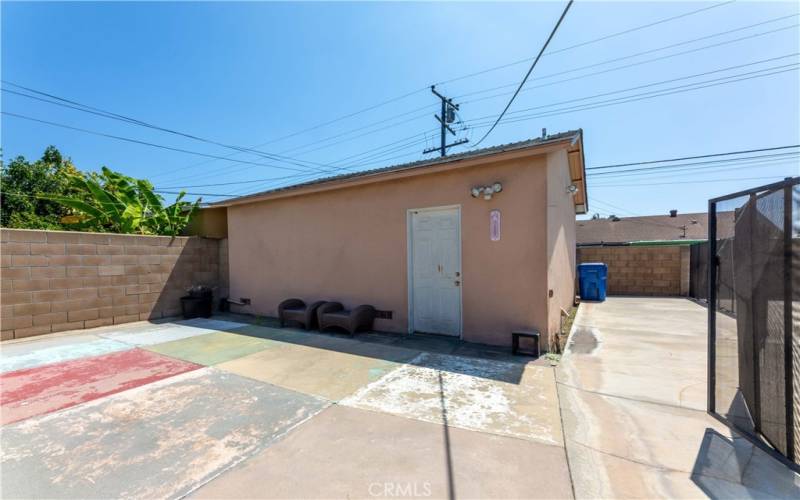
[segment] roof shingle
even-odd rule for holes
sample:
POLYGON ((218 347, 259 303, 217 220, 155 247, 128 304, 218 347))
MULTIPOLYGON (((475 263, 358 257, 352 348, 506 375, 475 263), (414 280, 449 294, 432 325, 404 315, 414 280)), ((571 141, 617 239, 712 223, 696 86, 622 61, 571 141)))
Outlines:
MULTIPOLYGON (((579 245, 606 243, 626 243, 640 241, 696 240, 708 239, 708 213, 687 213, 671 217, 667 215, 644 216, 620 218, 616 221, 607 218, 590 220, 580 220, 576 222, 576 238, 579 245)), ((733 212, 718 212, 717 230, 720 238, 733 233, 733 212)))

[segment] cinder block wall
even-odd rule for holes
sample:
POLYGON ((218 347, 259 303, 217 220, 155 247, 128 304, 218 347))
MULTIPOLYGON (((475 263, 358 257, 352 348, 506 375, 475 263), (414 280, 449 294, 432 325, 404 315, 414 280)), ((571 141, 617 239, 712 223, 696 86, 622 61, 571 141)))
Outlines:
POLYGON ((590 262, 602 262, 608 264, 608 293, 612 295, 682 296, 688 295, 689 285, 689 262, 690 254, 688 246, 623 246, 581 247, 577 249, 577 259, 579 263, 590 262))
POLYGON ((218 294, 221 282, 227 287, 227 265, 220 266, 220 240, 195 237, 169 237, 6 229, 0 230, 0 245, 2 293, 0 297, 0 324, 3 340, 57 332, 173 316, 181 313, 179 299, 191 285, 200 284, 217 287, 218 294))

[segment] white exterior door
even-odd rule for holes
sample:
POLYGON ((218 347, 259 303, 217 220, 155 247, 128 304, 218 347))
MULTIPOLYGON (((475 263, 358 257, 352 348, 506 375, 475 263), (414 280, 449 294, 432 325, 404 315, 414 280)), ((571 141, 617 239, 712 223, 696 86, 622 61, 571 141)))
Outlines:
POLYGON ((460 230, 460 209, 456 208, 410 210, 410 234, 409 287, 411 294, 411 318, 413 331, 461 336, 461 271, 460 230))

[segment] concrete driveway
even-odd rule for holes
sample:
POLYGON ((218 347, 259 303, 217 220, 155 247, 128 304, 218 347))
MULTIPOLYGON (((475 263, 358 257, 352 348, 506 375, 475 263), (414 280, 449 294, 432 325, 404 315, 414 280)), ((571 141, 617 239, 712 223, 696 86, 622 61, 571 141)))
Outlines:
POLYGON ((556 371, 569 461, 576 498, 800 498, 800 476, 706 413, 706 309, 684 298, 633 298, 613 297, 602 303, 585 303, 581 305, 567 352, 556 371))
POLYGON ((535 363, 448 339, 370 334, 353 339, 249 324, 226 318, 157 323, 137 323, 1 344, 2 423, 1 496, 5 498, 152 498, 192 496, 203 498, 347 498, 418 497, 447 498, 569 498, 572 494, 562 435, 554 370, 540 361, 535 363))

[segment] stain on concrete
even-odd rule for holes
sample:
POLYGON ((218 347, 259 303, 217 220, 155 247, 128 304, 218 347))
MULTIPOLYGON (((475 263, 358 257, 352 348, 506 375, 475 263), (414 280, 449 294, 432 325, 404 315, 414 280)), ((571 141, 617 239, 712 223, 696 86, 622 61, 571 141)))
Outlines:
POLYGON ((131 349, 130 345, 110 339, 101 338, 91 335, 84 336, 66 336, 55 339, 39 340, 2 346, 0 354, 0 373, 36 367, 66 361, 131 349))
POLYGON ((599 342, 598 337, 599 333, 595 328, 577 325, 570 342, 570 352, 578 354, 592 354, 598 348, 599 342))
POLYGON ((366 344, 353 340, 320 337, 318 343, 325 347, 316 347, 293 343, 299 340, 308 341, 307 334, 293 335, 293 342, 272 342, 269 347, 257 353, 220 364, 218 368, 244 376, 335 401, 352 394, 365 385, 380 378, 400 366, 401 362, 411 361, 419 352, 382 345, 366 344))
POLYGON ((74 360, 6 373, 0 376, 2 390, 0 394, 1 418, 3 425, 76 405, 189 371, 201 368, 201 366, 138 349, 133 349, 104 355, 74 360))
POLYGON ((149 350, 172 357, 204 365, 213 365, 251 354, 268 348, 275 344, 270 341, 253 337, 238 335, 231 333, 217 332, 143 347, 149 350))
POLYGON ((411 362, 389 373, 377 381, 369 384, 351 396, 342 400, 342 405, 389 413, 415 419, 474 430, 529 439, 549 444, 562 445, 562 436, 554 374, 551 368, 438 354, 424 353, 411 362), (520 381, 514 384, 503 379, 520 381), (520 369, 524 370, 520 378, 518 373, 520 369))
POLYGON ((1 436, 3 480, 0 489, 3 498, 158 498, 183 496, 230 467, 270 445, 294 427, 322 409, 326 403, 319 399, 208 368, 203 368, 78 406, 68 410, 30 419, 5 427, 1 436))

